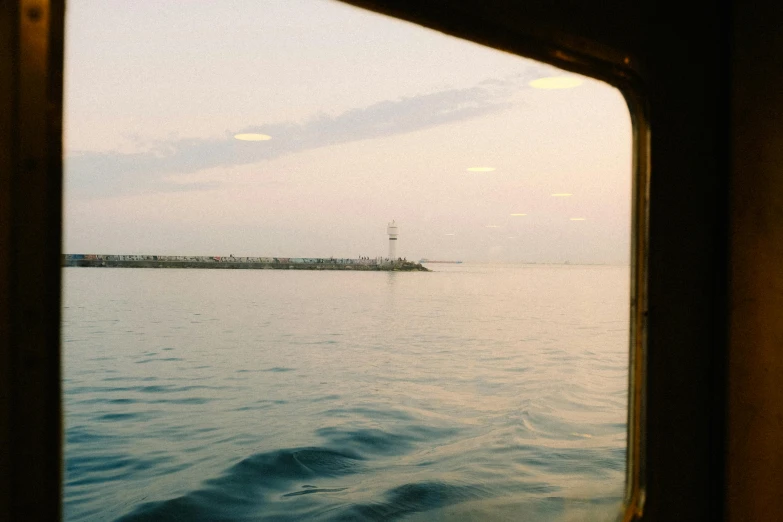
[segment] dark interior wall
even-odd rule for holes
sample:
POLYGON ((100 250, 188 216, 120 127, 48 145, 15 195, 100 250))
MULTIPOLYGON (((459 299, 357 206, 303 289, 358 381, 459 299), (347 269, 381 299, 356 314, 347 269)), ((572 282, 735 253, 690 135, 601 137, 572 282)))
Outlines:
MULTIPOLYGON (((0 4, 0 448, 7 447, 11 430, 11 420, 8 408, 10 401, 10 378, 11 368, 10 353, 11 349, 9 333, 10 327, 10 301, 2 296, 8 296, 11 275, 9 256, 5 253, 10 243, 10 201, 10 183, 12 172, 12 161, 11 146, 13 131, 13 123, 14 63, 10 54, 16 36, 13 27, 13 12, 8 5, 0 4)), ((10 453, 0 449, 0 517, 5 519, 9 515, 8 508, 10 500, 10 453)))
POLYGON ((55 521, 60 518, 61 459, 61 432, 59 334, 60 311, 61 157, 63 3, 40 0, 0 1, 0 521, 38 520, 55 521))
POLYGON ((734 13, 735 27, 733 70, 733 140, 734 152, 732 190, 731 350, 729 372, 728 519, 732 521, 757 520, 780 520, 783 515, 783 497, 780 492, 783 475, 783 31, 783 4, 768 2, 737 2, 734 13))

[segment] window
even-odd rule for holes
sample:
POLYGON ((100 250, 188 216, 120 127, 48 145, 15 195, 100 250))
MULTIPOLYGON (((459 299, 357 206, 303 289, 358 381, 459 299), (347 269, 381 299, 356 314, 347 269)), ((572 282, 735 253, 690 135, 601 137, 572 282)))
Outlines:
POLYGON ((583 517, 611 520, 621 509, 626 483, 631 281, 632 131, 626 102, 617 90, 595 80, 331 2, 300 4, 245 4, 231 11, 225 4, 124 6, 71 2, 68 17, 65 184, 65 248, 84 264, 183 263, 241 267, 253 263, 286 270, 125 270, 65 268, 64 279, 65 514, 67 519, 125 515, 127 519, 289 517, 502 519, 519 514, 546 521, 583 517), (433 272, 409 272, 392 262, 399 256, 433 272))

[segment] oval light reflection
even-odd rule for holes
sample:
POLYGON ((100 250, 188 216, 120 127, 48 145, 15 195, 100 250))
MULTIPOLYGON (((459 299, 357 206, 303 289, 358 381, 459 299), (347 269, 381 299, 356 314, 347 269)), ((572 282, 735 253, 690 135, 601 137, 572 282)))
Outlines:
POLYGON ((548 77, 536 79, 529 82, 529 86, 538 89, 566 89, 576 87, 582 84, 583 80, 577 77, 571 76, 558 76, 554 77, 548 77))
POLYGON ((271 139, 271 136, 263 134, 253 133, 242 133, 236 134, 234 136, 235 139, 243 141, 266 141, 271 139))

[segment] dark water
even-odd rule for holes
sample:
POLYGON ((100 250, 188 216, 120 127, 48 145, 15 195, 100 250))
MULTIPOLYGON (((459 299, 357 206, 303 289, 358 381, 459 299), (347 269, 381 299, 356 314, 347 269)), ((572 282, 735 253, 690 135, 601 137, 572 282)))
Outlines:
POLYGON ((624 486, 629 274, 628 267, 499 265, 433 265, 435 273, 383 273, 65 268, 64 320, 66 439, 65 515, 68 520, 178 521, 323 520, 612 520, 618 512, 624 486))

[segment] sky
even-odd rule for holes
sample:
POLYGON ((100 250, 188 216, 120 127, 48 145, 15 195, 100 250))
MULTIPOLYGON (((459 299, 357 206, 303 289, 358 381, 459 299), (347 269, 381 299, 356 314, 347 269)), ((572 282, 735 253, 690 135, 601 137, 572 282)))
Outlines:
POLYGON ((65 253, 322 257, 385 256, 388 251, 387 223, 393 219, 399 225, 398 255, 413 259, 514 262, 628 263, 630 249, 632 133, 630 115, 621 93, 607 84, 411 24, 328 0, 171 1, 69 0, 66 22, 65 157, 65 253), (573 88, 538 89, 534 80, 566 76, 576 80, 573 88), (235 140, 238 133, 260 133, 271 138, 264 141, 235 140))

